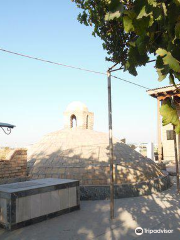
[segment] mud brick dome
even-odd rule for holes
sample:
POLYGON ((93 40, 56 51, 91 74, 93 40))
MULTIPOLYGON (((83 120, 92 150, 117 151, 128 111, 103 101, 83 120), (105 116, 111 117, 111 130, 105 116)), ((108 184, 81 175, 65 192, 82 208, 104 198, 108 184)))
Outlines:
MULTIPOLYGON (((107 133, 98 132, 93 130, 94 118, 94 114, 88 111, 88 108, 82 102, 74 102, 69 104, 64 114, 64 129, 49 134, 45 136, 37 143, 30 148, 28 152, 28 163, 29 173, 32 178, 49 178, 47 177, 74 179, 80 180, 81 185, 104 185, 109 183, 109 153, 108 146, 109 142, 107 133)), ((138 182, 145 181, 162 176, 163 174, 155 163, 151 160, 146 158, 119 140, 115 138, 113 139, 114 149, 114 155, 115 181, 117 184, 138 182)))

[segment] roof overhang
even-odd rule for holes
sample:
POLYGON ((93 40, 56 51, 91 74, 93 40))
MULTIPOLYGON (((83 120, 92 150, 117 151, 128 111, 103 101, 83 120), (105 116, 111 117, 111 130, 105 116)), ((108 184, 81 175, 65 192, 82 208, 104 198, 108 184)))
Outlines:
POLYGON ((147 90, 147 92, 151 97, 158 98, 160 100, 162 100, 168 97, 170 97, 175 96, 180 97, 180 84, 179 84, 175 86, 173 85, 167 86, 160 88, 153 89, 147 90))

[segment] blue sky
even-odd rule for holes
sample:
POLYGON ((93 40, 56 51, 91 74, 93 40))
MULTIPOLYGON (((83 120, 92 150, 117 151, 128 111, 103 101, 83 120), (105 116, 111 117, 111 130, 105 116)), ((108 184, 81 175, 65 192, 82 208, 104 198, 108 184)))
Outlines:
MULTIPOLYGON (((7 136, 1 131, 0 134, 0 146, 11 146, 22 147, 36 142, 45 134, 63 128, 63 112, 68 104, 73 101, 82 101, 88 106, 89 110, 95 112, 95 130, 108 132, 107 104, 107 84, 105 76, 98 75, 48 64, 7 54, 3 52, 0 52, 0 121, 15 124, 16 126, 11 135, 7 136)), ((77 20, 77 16, 79 11, 74 3, 69 0, 38 0, 25 1, 21 0, 13 1, 11 0, 1 1, 0 16, 0 48, 4 48, 10 50, 62 63, 104 72, 112 65, 105 61, 106 52, 102 48, 102 41, 98 38, 94 38, 91 34, 92 29, 80 24, 77 20)), ((156 141, 156 101, 147 95, 145 90, 118 80, 114 78, 112 83, 113 123, 113 129, 114 135, 120 138, 126 137, 128 142, 143 142, 156 141)), ((158 83, 157 76, 153 64, 149 64, 149 67, 138 69, 139 75, 134 77, 127 73, 119 72, 115 74, 120 77, 146 86, 150 88, 160 87, 168 84, 168 82, 158 83)))

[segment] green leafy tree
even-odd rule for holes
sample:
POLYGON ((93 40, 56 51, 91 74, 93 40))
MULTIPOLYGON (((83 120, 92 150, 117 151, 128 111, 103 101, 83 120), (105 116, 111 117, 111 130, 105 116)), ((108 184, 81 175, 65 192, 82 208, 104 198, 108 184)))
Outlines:
MULTIPOLYGON (((176 84, 175 80, 180 81, 180 0, 167 0, 163 1, 159 0, 71 0, 82 10, 78 16, 79 22, 93 28, 92 34, 101 38, 103 42, 103 47, 107 52, 106 60, 120 65, 120 69, 126 71, 135 76, 137 75, 137 67, 144 66, 150 62, 154 62, 156 70, 158 74, 158 80, 162 81, 168 76, 171 84, 176 84)), ((174 107, 171 103, 166 111, 162 110, 164 115, 169 114, 169 110, 177 120, 177 110, 173 111, 174 107)), ((176 126, 176 132, 180 133, 180 128, 176 126)), ((174 126, 174 121, 170 121, 174 126)))

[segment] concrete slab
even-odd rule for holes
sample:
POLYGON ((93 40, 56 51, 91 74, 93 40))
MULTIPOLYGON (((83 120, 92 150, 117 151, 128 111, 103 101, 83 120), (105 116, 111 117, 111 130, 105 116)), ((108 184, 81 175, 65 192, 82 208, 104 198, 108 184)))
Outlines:
POLYGON ((45 178, 47 179, 42 179, 32 180, 24 182, 11 183, 9 184, 0 185, 0 192, 11 193, 26 191, 34 189, 38 189, 38 188, 54 186, 61 184, 65 184, 77 182, 77 180, 65 179, 45 178))
POLYGON ((130 240, 137 239, 148 240, 153 239, 164 240, 169 239, 174 240, 179 239, 180 233, 180 195, 176 195, 176 186, 175 184, 168 190, 160 193, 145 197, 127 198, 115 200, 115 213, 116 217, 112 222, 109 218, 109 201, 87 201, 81 202, 81 210, 76 212, 75 212, 52 219, 11 232, 7 232, 0 228, 0 240, 55 240, 59 239, 68 240, 90 240, 94 239, 99 240, 130 240), (138 236, 135 233, 135 228, 139 226, 148 229, 162 229, 173 230, 173 233, 169 234, 159 233, 148 234, 148 233, 138 236))
POLYGON ((1 226, 9 230, 12 230, 32 224, 54 217, 80 209, 79 202, 80 199, 78 194, 79 190, 79 183, 77 180, 55 179, 39 179, 25 182, 15 183, 10 184, 0 185, 0 226, 1 226), (68 194, 58 194, 62 191, 68 194), (7 200, 7 204, 3 204, 4 201, 7 200), (62 208, 64 202, 65 208, 62 208), (6 219, 4 216, 6 213, 6 219))

